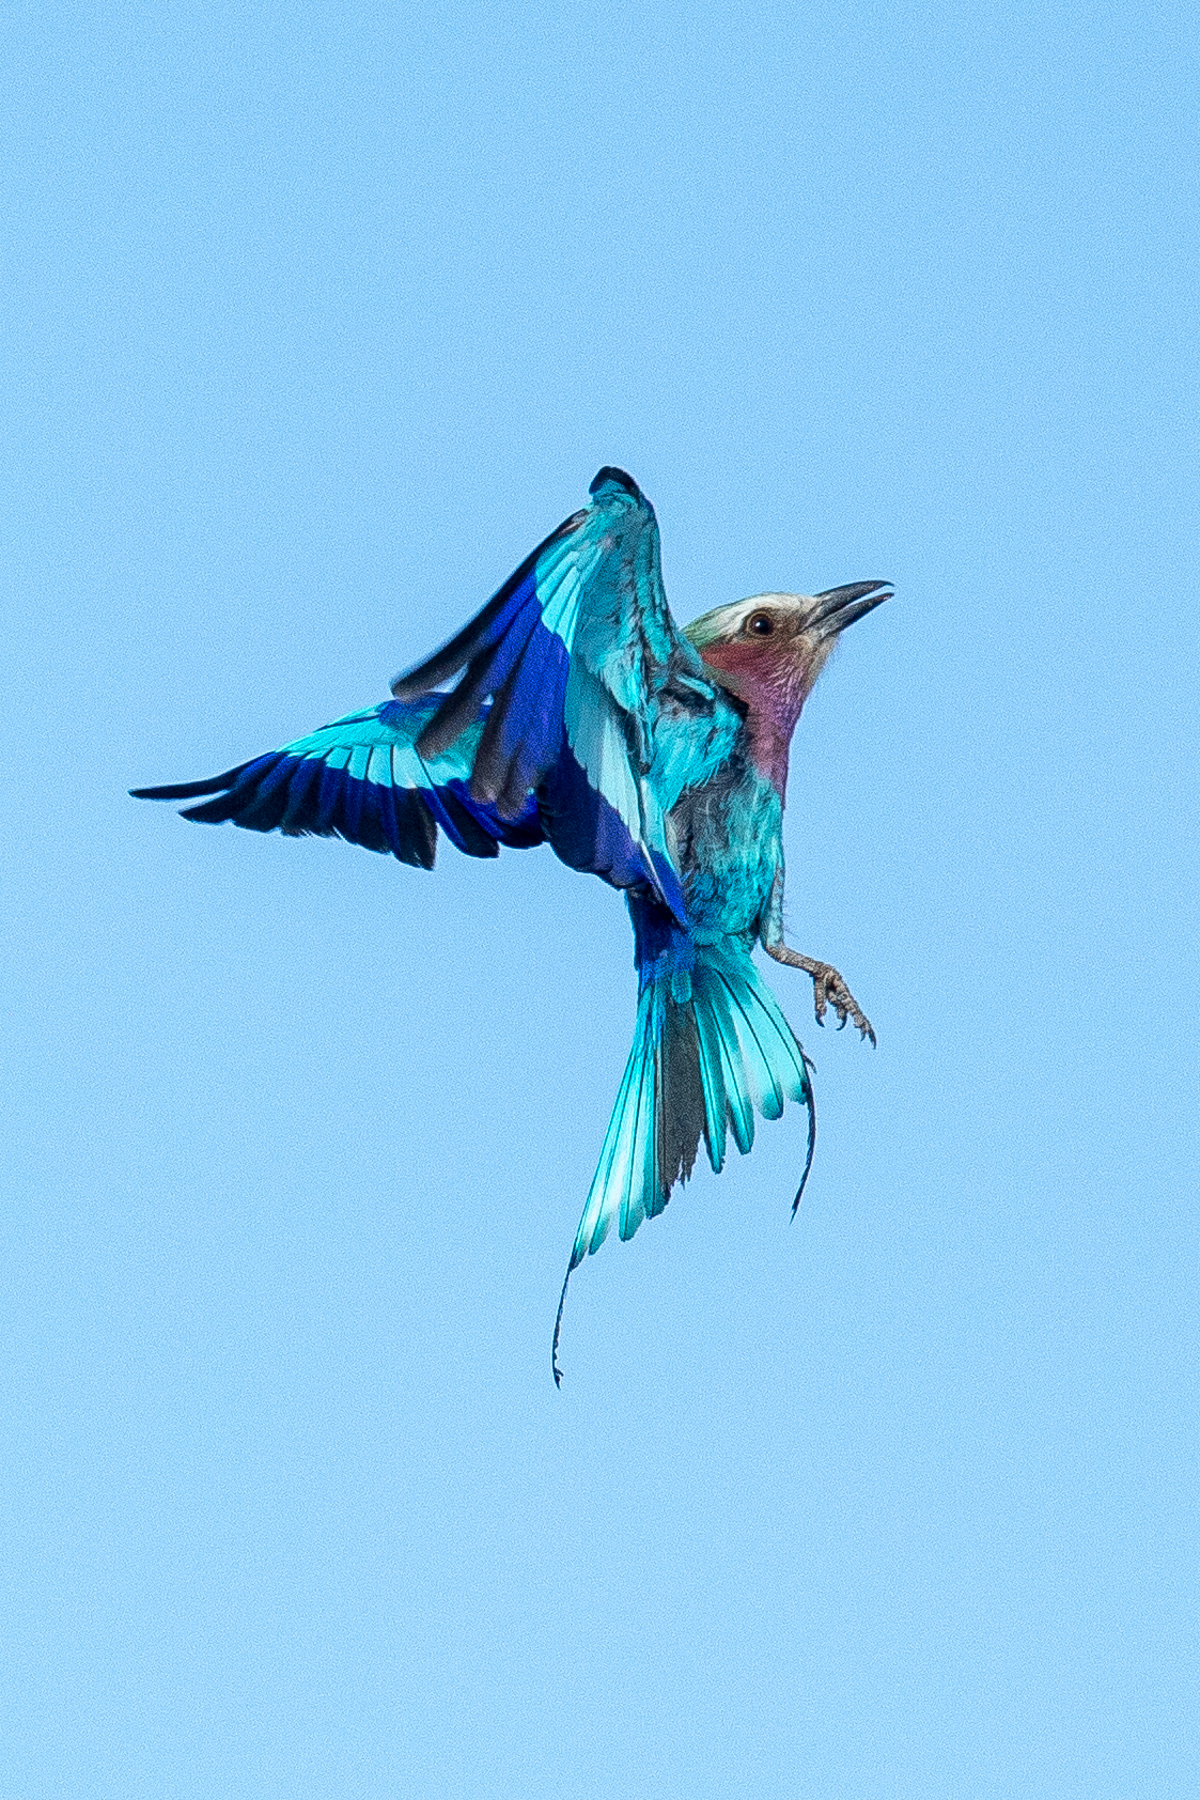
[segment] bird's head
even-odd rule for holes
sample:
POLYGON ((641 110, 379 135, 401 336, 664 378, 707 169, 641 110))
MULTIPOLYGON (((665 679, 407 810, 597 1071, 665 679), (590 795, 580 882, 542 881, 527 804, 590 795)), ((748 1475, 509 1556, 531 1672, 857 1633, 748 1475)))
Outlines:
POLYGON ((768 721, 785 740, 789 738, 802 709, 841 632, 891 596, 890 583, 868 581, 835 588, 813 596, 766 593, 708 612, 685 628, 685 634, 723 684, 752 708, 765 725, 768 721))

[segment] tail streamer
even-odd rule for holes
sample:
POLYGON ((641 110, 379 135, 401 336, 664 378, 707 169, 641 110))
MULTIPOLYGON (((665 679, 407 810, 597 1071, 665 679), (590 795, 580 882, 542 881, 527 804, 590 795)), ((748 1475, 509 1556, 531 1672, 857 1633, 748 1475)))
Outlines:
POLYGON ((728 1134, 743 1155, 753 1144, 755 1111, 768 1120, 780 1118, 788 1099, 805 1105, 808 1121, 806 1160, 791 1212, 795 1216, 812 1167, 817 1133, 809 1060, 753 962, 749 948, 738 939, 705 946, 687 940, 685 953, 644 972, 633 1042, 561 1289, 552 1342, 552 1373, 557 1388, 563 1379, 558 1354, 567 1291, 573 1270, 604 1242, 615 1218, 621 1239, 631 1238, 643 1220, 663 1211, 675 1185, 690 1178, 701 1139, 714 1172, 723 1166, 728 1134))

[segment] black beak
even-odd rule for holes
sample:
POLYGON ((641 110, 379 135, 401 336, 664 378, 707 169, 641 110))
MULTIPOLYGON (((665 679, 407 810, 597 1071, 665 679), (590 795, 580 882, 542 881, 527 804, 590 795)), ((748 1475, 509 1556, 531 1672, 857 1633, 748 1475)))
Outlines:
POLYGON ((892 596, 891 584, 886 582, 867 581, 827 590, 815 596, 817 607, 806 623, 805 630, 814 630, 822 638, 838 634, 892 596))

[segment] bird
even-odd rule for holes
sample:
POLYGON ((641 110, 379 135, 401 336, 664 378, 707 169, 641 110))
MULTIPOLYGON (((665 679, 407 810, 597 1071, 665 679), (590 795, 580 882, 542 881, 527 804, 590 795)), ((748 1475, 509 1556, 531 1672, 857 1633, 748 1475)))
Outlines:
POLYGON ((756 1113, 777 1120, 790 1100, 807 1112, 807 1151, 792 1209, 794 1218, 812 1166, 817 1125, 809 1059, 753 959, 754 949, 811 977, 818 1025, 830 1009, 874 1045, 872 1026, 837 969, 785 943, 783 823, 791 739, 805 703, 842 632, 893 595, 890 582, 860 581, 808 595, 767 592, 707 612, 681 630, 671 615, 663 585, 657 516, 633 477, 608 465, 591 482, 588 501, 540 543, 473 618, 439 650, 392 681, 391 699, 205 780, 129 790, 138 799, 194 801, 183 817, 292 835, 336 836, 428 871, 440 836, 476 858, 546 844, 572 869, 593 873, 623 893, 633 930, 638 993, 633 1043, 570 1254, 553 1332, 551 1368, 560 1386, 559 1343, 568 1284, 574 1270, 603 1244, 615 1220, 622 1241, 664 1210, 673 1188, 691 1176, 702 1141, 713 1172, 722 1170, 729 1137, 743 1155, 752 1148, 756 1113))

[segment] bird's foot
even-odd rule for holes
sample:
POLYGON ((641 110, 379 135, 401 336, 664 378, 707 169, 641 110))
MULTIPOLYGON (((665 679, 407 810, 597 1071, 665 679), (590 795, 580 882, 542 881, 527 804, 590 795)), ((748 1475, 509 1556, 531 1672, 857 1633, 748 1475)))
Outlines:
POLYGON ((840 1030, 849 1021, 875 1046, 876 1040, 874 1031, 840 974, 830 965, 802 955, 780 941, 768 942, 763 945, 771 957, 787 966, 797 968, 810 975, 814 983, 814 1006, 817 1023, 823 1025, 826 1011, 831 1004, 838 1017, 840 1030))
POLYGON ((818 1024, 824 1025, 826 1010, 831 1004, 838 1018, 838 1029, 843 1029, 848 1020, 859 1030, 862 1037, 875 1045, 876 1041, 874 1030, 838 971, 828 964, 811 960, 808 969, 814 983, 814 1008, 818 1024))

